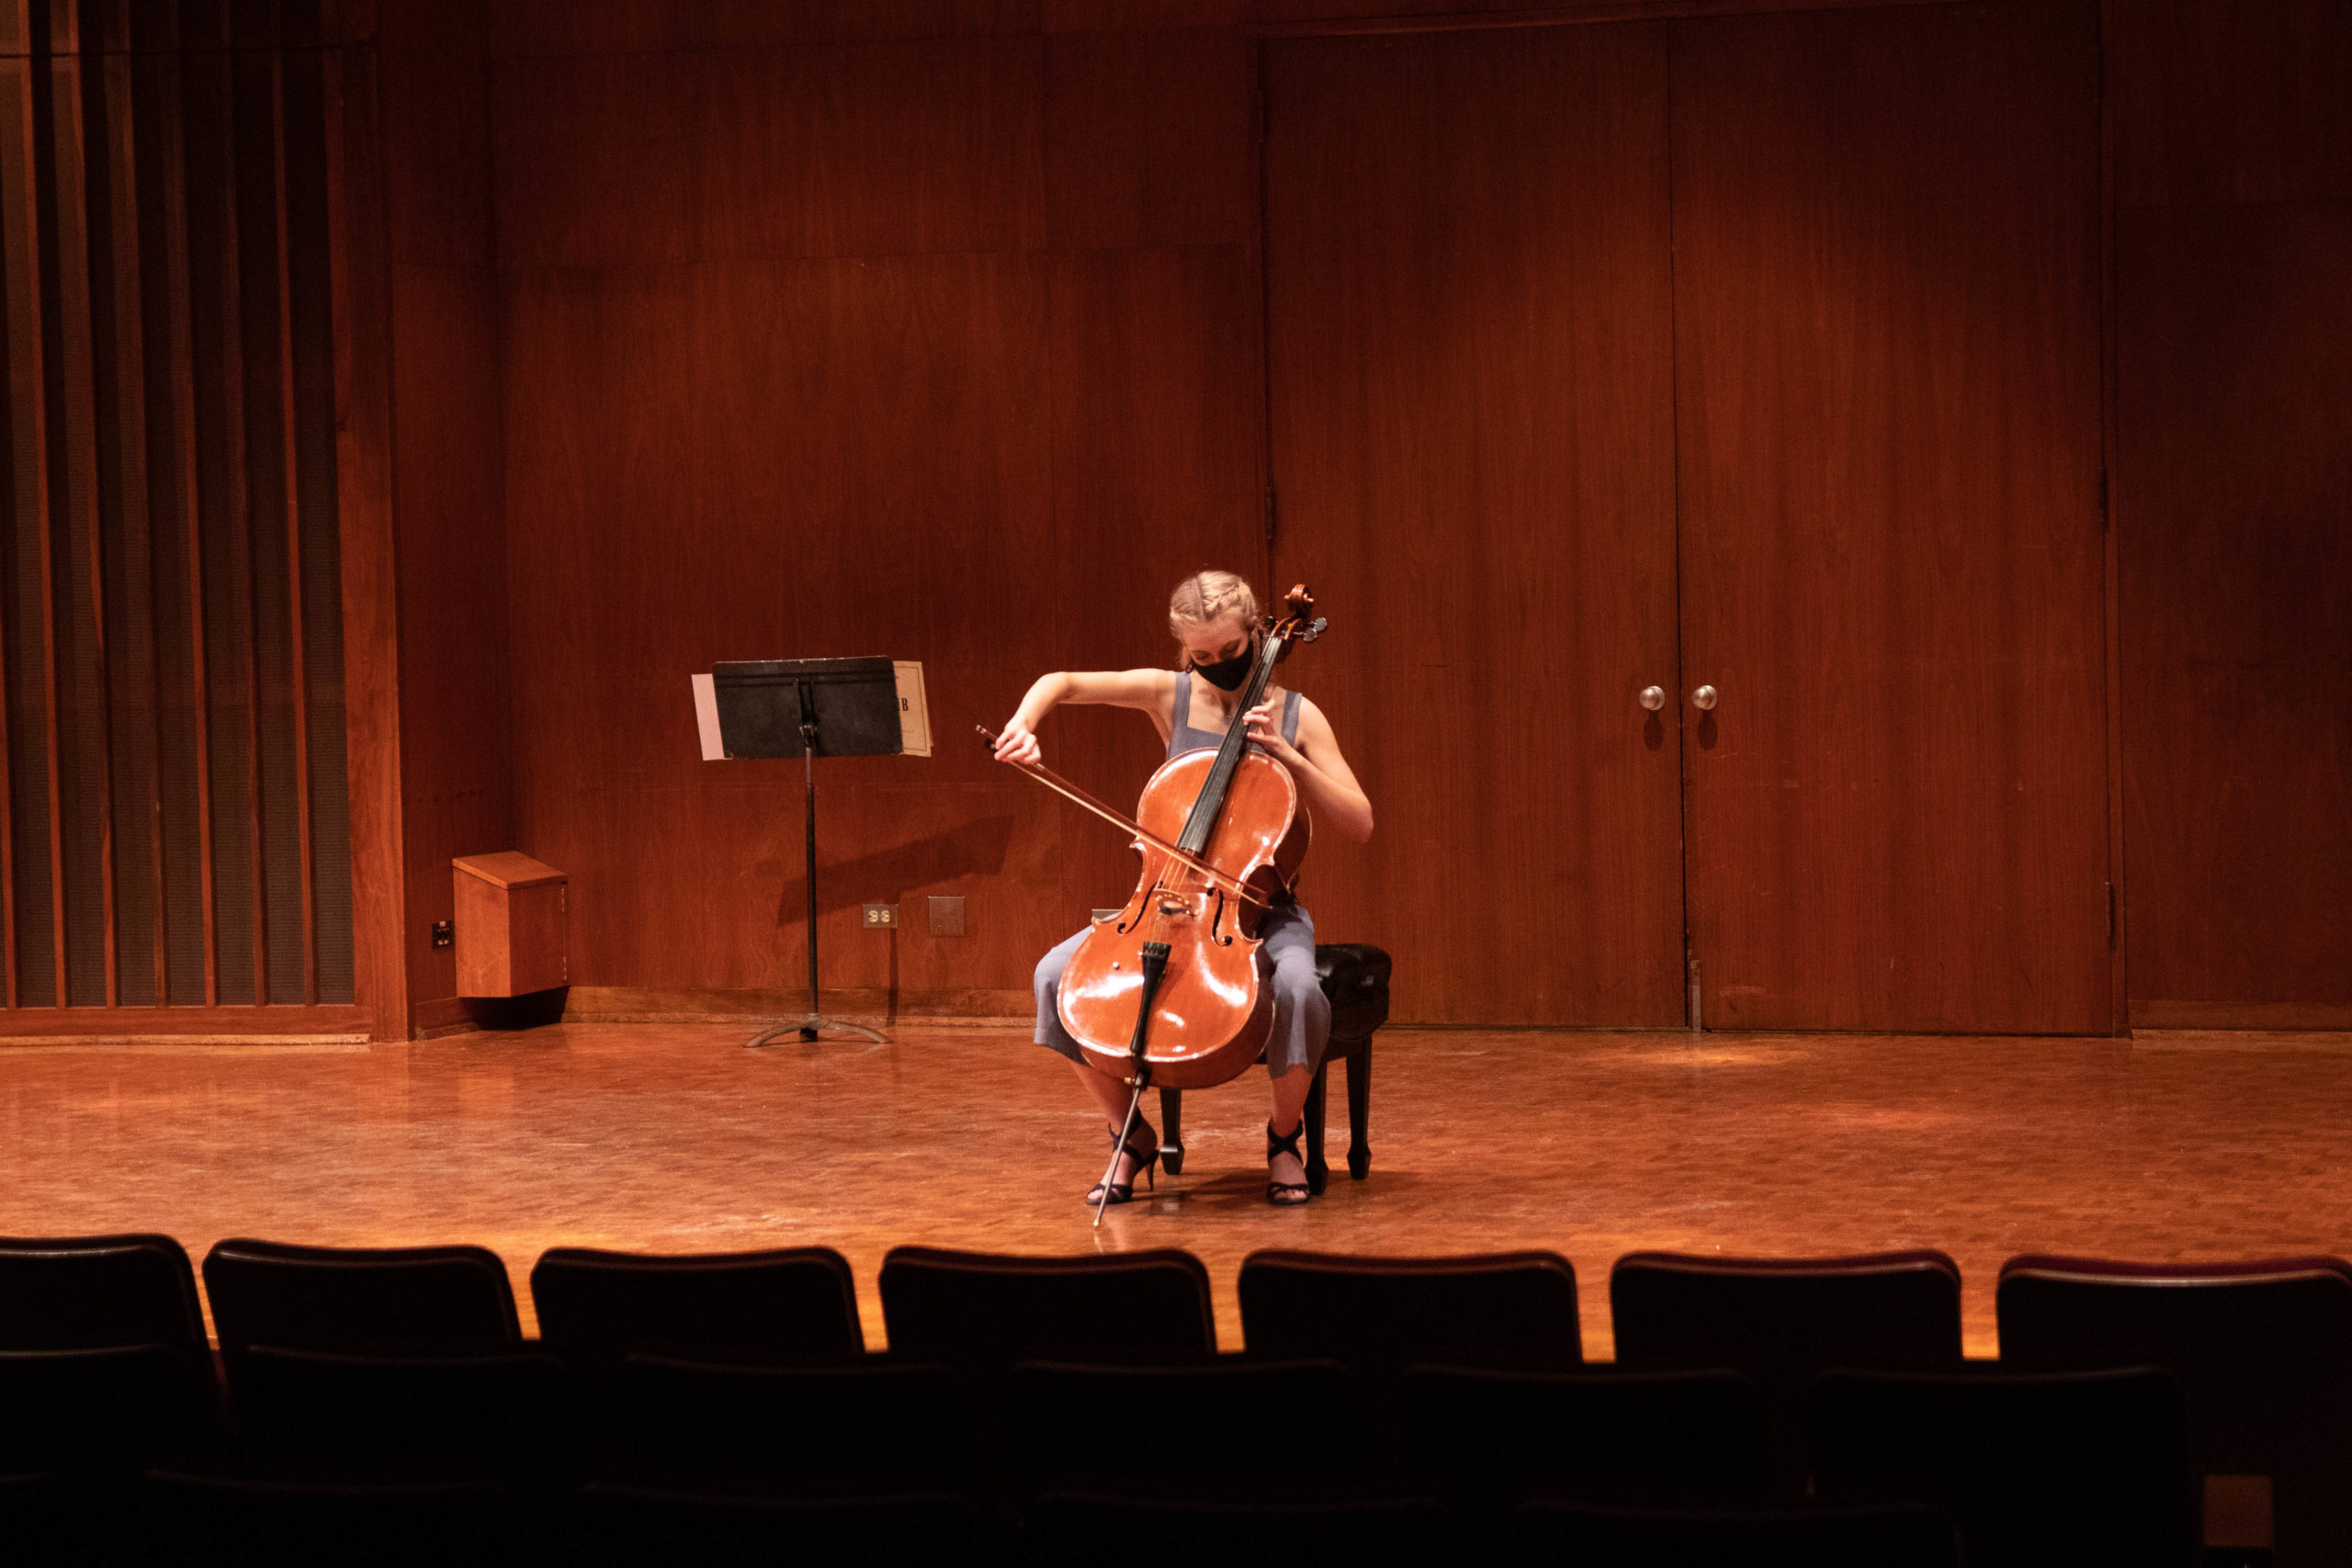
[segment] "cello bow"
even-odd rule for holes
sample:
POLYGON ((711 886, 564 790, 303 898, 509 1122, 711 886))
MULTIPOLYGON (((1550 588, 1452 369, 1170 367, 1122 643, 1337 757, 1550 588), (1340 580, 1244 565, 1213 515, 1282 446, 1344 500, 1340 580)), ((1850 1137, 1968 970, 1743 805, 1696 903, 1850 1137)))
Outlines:
MULTIPOLYGON (((1264 895, 1149 830, 1037 761, 1013 763, 1048 787, 1136 837, 1138 840, 1175 860, 1224 891, 1263 909, 1270 907, 1264 895)), ((994 750, 1000 738, 982 726, 975 726, 978 736, 994 750)))

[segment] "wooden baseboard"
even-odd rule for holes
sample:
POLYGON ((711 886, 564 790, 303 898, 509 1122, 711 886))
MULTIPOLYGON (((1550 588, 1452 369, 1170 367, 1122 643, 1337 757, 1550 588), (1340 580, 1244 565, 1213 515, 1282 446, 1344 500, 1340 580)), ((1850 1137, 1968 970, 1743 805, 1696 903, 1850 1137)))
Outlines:
POLYGON ((2174 1030, 2352 1031, 2352 1004, 2162 999, 2134 999, 2130 1004, 2130 1020, 2132 1029, 2174 1030))
POLYGON ((411 1008, 411 1039, 418 1041, 426 1041, 475 1031, 479 1027, 466 1010, 461 998, 449 997, 415 1001, 411 1008))
MULTIPOLYGON (((572 987, 564 1015, 566 1022, 671 1022, 796 1019, 807 1010, 806 990, 572 987)), ((863 1023, 911 1020, 940 1023, 963 1021, 995 1021, 1030 1017, 1036 1004, 1029 990, 968 989, 892 993, 876 987, 825 991, 821 999, 826 1014, 863 1023)))
POLYGON ((0 1010, 0 1043, 115 1039, 168 1038, 181 1041, 215 1040, 223 1043, 331 1043, 367 1042, 373 1025, 372 1010, 359 1006, 117 1007, 23 1007, 0 1010))

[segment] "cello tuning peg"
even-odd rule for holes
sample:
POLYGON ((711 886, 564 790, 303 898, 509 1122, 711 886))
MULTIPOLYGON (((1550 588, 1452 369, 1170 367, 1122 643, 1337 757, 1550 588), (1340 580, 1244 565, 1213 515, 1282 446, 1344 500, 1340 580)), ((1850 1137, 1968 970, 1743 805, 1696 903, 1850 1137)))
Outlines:
POLYGON ((1307 625, 1299 636, 1298 640, 1310 642, 1316 639, 1327 629, 1328 620, 1323 617, 1317 617, 1307 625))

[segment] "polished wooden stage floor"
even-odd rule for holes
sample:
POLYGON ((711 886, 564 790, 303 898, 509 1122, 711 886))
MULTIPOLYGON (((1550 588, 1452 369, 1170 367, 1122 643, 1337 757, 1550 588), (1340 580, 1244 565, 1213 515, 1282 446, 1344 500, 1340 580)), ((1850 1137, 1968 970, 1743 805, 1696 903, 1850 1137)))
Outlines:
POLYGON ((1041 1254, 1179 1246, 1203 1258, 1215 1280, 1220 1344, 1241 1345, 1233 1275, 1245 1254, 1266 1246, 1408 1255, 1545 1247, 1577 1268, 1588 1355, 1609 1354, 1608 1268, 1636 1247, 1788 1255, 1940 1247, 1962 1265, 1968 1352, 1994 1354, 1993 1283, 2003 1258, 2031 1249, 2163 1260, 2352 1251, 2352 1035, 2156 1034, 2131 1043, 2086 1040, 1385 1031, 1375 1043, 1372 1179, 1346 1179, 1341 1075, 1334 1071, 1331 1191, 1301 1212, 1263 1204, 1261 1079, 1187 1097, 1187 1172, 1091 1232, 1079 1196, 1099 1170, 1105 1142, 1063 1066, 1010 1027, 904 1027, 889 1047, 851 1039, 745 1052, 738 1027, 568 1025, 405 1045, 117 1043, 0 1046, 0 1234, 164 1231, 198 1255, 226 1235, 328 1244, 482 1243, 506 1258, 529 1325, 526 1272, 540 1249, 559 1243, 679 1252, 825 1243, 855 1268, 869 1341, 882 1343, 875 1276, 886 1249, 904 1242, 1041 1254))

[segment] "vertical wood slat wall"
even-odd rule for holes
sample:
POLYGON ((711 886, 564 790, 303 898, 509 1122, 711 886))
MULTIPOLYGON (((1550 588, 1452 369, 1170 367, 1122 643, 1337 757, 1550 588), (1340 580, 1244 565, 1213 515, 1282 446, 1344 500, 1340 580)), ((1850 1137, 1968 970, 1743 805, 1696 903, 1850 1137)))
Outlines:
POLYGON ((355 1001, 349 793, 345 767, 327 152, 329 60, 301 7, 181 0, 16 0, 0 7, 0 328, 6 364, 6 479, 0 491, 0 695, 5 695, 0 865, 8 1009, 333 1006, 355 1001))

